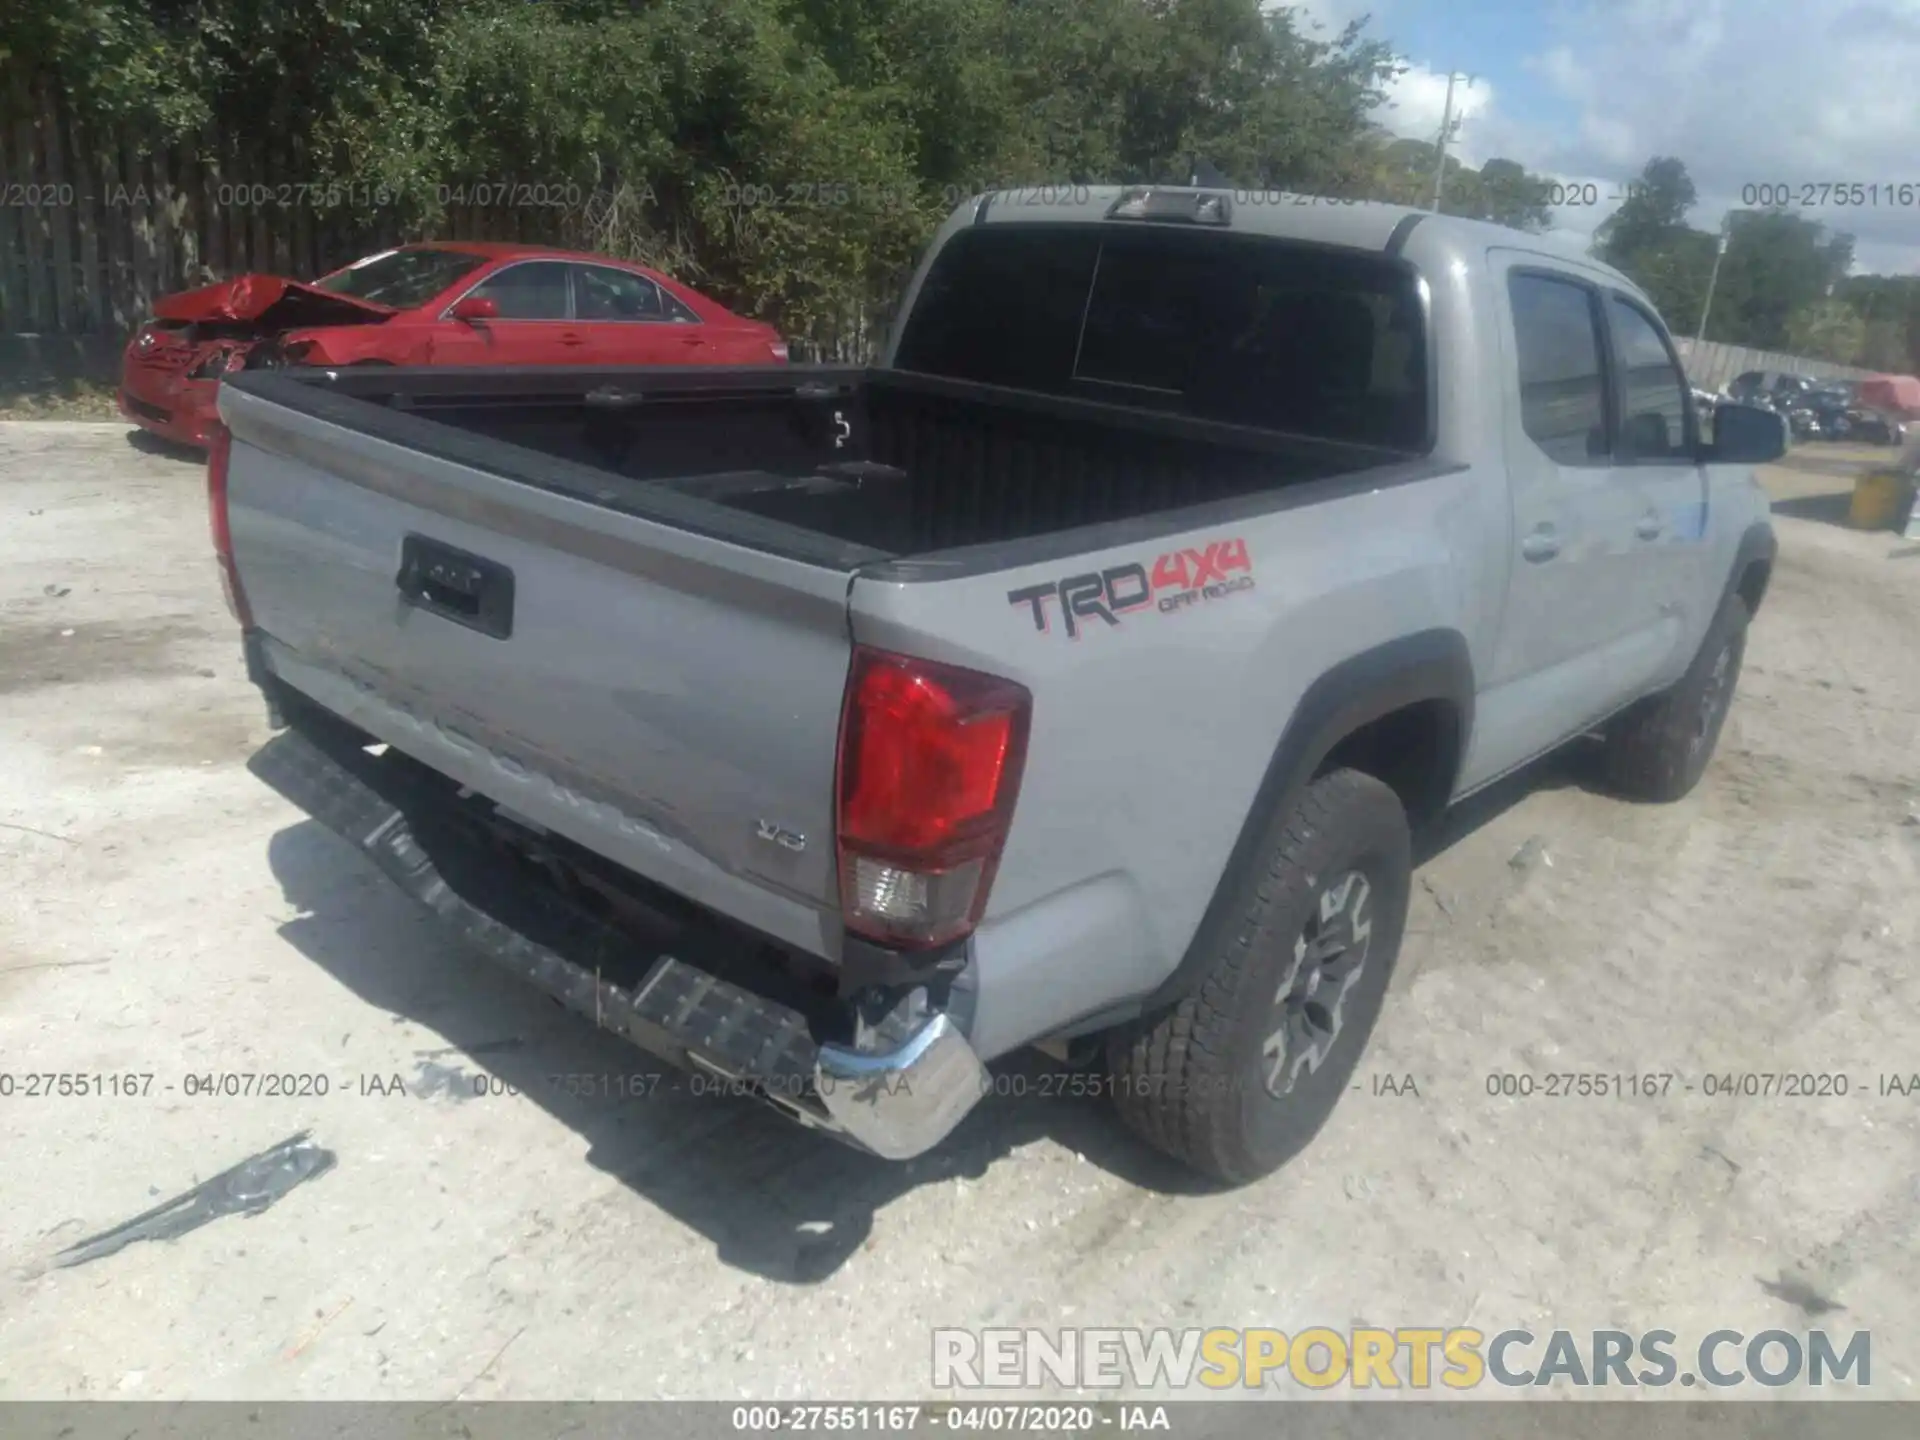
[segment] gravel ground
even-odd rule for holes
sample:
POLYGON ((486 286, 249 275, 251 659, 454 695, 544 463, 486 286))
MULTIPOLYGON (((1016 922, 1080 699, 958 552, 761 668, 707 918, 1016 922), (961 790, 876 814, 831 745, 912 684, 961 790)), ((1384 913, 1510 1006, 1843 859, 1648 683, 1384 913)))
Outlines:
POLYGON ((1472 1325, 1482 1328, 1871 1329, 1874 1395, 1910 1399, 1920 1367, 1920 1097, 1883 1094, 1881 1076, 1920 1072, 1920 546, 1831 525, 1844 456, 1777 470, 1782 557, 1720 753, 1699 792, 1674 808, 1628 806, 1583 789, 1578 758, 1549 765, 1477 803, 1422 871, 1396 989, 1354 1093, 1304 1158, 1260 1186, 1207 1196, 1125 1140, 1096 1103, 1008 1096, 988 1103, 936 1154, 904 1167, 866 1160, 745 1103, 667 1092, 642 1100, 571 1095, 549 1075, 647 1070, 645 1060, 466 955, 345 845, 285 805, 242 766, 268 735, 208 558, 200 467, 105 425, 0 423, 0 1071, 152 1075, 142 1094, 0 1098, 0 1398, 592 1398, 926 1395, 932 1325, 1472 1325), (48 1268, 53 1253, 304 1129, 338 1162, 269 1209, 67 1269, 48 1268), (1673 1090, 1655 1100, 1490 1098, 1489 1071, 1672 1072, 1673 1090), (1839 1073, 1846 1098, 1707 1098, 1701 1076, 1750 1071, 1839 1073), (188 1096, 188 1077, 217 1071, 327 1076, 326 1097, 188 1096))

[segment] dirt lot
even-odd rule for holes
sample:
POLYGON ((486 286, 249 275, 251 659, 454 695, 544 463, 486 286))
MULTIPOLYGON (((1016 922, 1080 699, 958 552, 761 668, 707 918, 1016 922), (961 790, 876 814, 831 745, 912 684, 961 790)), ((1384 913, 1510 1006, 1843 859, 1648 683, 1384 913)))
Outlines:
POLYGON ((1722 748, 1700 792, 1676 808, 1629 807, 1584 789, 1576 757, 1480 802, 1423 870, 1396 991, 1354 1093, 1307 1156, 1262 1186, 1204 1196, 1122 1138, 1097 1104, 1011 1096, 989 1103, 937 1154, 902 1168, 864 1159, 748 1105, 670 1092, 645 1100, 574 1097, 547 1076, 644 1070, 647 1062, 468 957, 337 839, 292 811, 242 766, 268 735, 208 558, 200 468, 102 425, 12 424, 0 433, 0 1071, 153 1075, 145 1094, 0 1098, 0 1398, 924 1396, 932 1325, 1450 1325, 1753 1331, 1825 1324, 1873 1331, 1873 1394, 1911 1399, 1920 1350, 1920 1097, 1881 1094, 1882 1077, 1920 1070, 1920 546, 1831 524, 1852 458, 1816 450, 1771 476, 1783 497, 1781 561, 1722 748), (68 1269, 46 1268, 54 1252, 305 1128, 338 1163, 270 1208, 68 1269), (1655 1099, 1490 1098, 1489 1072, 1672 1072, 1671 1093, 1655 1099), (1846 1075, 1846 1098, 1708 1098, 1706 1074, 1793 1071, 1846 1075), (188 1077, 217 1071, 326 1075, 326 1098, 187 1096, 188 1077), (1536 836, 1546 858, 1509 863, 1536 836))

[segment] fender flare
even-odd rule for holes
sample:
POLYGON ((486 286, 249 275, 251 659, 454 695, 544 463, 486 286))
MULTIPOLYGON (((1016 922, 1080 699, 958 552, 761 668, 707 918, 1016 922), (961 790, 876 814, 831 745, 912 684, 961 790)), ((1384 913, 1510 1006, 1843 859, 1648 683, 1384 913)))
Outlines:
MULTIPOLYGON (((1741 536, 1721 592, 1715 613, 1738 588, 1749 566, 1756 561, 1768 562, 1769 570, 1778 550, 1778 541, 1769 520, 1758 520, 1749 525, 1741 536)), ((1765 582, 1749 606, 1750 614, 1757 611, 1766 589, 1765 582)))
POLYGON ((1144 1003, 1148 1012, 1173 1003, 1186 994, 1209 957, 1212 936, 1232 919, 1227 913, 1240 878, 1259 858, 1258 849, 1273 816, 1290 806, 1339 743, 1364 725, 1414 703, 1445 701, 1454 717, 1454 733, 1446 737, 1451 754, 1451 772, 1445 776, 1445 798, 1451 798, 1471 730, 1476 689, 1470 653, 1464 636, 1454 629, 1431 629, 1404 636, 1343 660, 1316 679, 1302 696, 1281 735, 1214 892, 1180 962, 1144 1003))

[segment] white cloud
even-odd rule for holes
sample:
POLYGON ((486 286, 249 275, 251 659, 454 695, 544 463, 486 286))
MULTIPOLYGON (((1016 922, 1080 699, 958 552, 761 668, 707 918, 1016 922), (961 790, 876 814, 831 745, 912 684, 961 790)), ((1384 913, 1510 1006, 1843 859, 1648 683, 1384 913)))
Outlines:
MULTIPOLYGON (((1701 197, 1689 220, 1700 229, 1717 227, 1729 207, 1750 208, 1758 197, 1748 186, 1785 184, 1817 201, 1822 182, 1881 186, 1879 202, 1857 207, 1812 204, 1796 211, 1856 238, 1856 269, 1920 273, 1920 204, 1899 205, 1901 185, 1920 190, 1920 0, 1593 0, 1561 0, 1550 8, 1551 42, 1524 62, 1527 73, 1560 103, 1545 124, 1509 111, 1486 79, 1455 89, 1456 112, 1464 116, 1453 152, 1470 165, 1503 155, 1568 184, 1591 181, 1600 187, 1600 205, 1560 207, 1554 228, 1581 243, 1618 205, 1623 187, 1656 154, 1684 160, 1701 197)), ((1447 78, 1433 62, 1409 57, 1377 118, 1396 133, 1430 141, 1439 130, 1447 78)), ((1289 8, 1328 35, 1370 13, 1369 34, 1392 39, 1392 0, 1298 0, 1289 8)), ((1440 57, 1471 69, 1473 57, 1440 57)))
MULTIPOLYGON (((1397 134, 1430 141, 1437 137, 1446 111, 1448 76, 1423 63, 1403 62, 1405 69, 1387 86, 1387 100, 1378 113, 1378 121, 1397 134)), ((1453 82, 1453 117, 1460 122, 1455 153, 1467 159, 1477 120, 1491 113, 1495 94, 1486 79, 1462 74, 1453 82)))
MULTIPOLYGON (((1690 219, 1703 229, 1717 224, 1727 207, 1751 204, 1749 185, 1786 184, 1798 203, 1802 188, 1837 183, 1920 185, 1920 0, 1849 0, 1820 8, 1792 0, 1574 0, 1561 16, 1555 44, 1530 60, 1529 67, 1579 117, 1570 127, 1502 127, 1502 150, 1542 173, 1630 178, 1654 154, 1683 159, 1702 197, 1690 219)), ((1794 205, 1801 214, 1856 236, 1859 267, 1920 271, 1920 204, 1899 205, 1899 190, 1865 206, 1794 205)))

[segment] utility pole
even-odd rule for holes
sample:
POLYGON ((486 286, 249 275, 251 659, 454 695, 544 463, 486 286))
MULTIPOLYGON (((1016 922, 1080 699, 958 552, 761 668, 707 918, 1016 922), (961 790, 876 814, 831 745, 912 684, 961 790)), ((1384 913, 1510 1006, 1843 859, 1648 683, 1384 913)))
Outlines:
POLYGON ((1465 78, 1469 90, 1474 82, 1475 76, 1450 71, 1441 127, 1438 138, 1433 200, 1430 209, 1435 213, 1439 212, 1443 191, 1445 158, 1453 127, 1453 100, 1456 80, 1465 78))
POLYGON ((1732 211, 1729 211, 1716 238, 1716 250, 1696 337, 1699 343, 1706 343, 1706 329, 1721 263, 1729 243, 1732 211))

